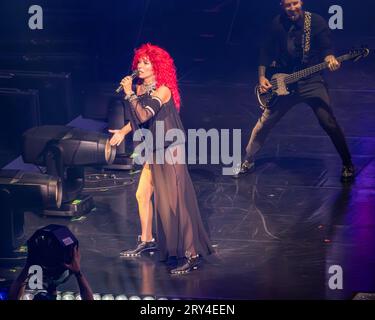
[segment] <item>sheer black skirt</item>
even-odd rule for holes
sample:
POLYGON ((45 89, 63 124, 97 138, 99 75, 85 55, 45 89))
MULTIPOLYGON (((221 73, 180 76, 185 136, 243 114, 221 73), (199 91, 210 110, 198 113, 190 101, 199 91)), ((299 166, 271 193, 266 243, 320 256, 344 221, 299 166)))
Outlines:
MULTIPOLYGON (((210 242, 202 221, 195 191, 186 164, 181 164, 175 163, 171 164, 167 163, 161 164, 150 164, 152 175, 154 190, 154 206, 156 225, 156 232, 161 261, 173 256, 179 258, 195 253, 205 256, 214 252, 210 242)), ((172 151, 168 148, 166 154, 172 151)))

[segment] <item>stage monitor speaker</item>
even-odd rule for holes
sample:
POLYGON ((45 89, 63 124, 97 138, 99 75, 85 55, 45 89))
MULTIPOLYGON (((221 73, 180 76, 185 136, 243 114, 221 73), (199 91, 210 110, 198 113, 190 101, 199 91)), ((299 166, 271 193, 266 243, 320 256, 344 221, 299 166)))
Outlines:
POLYGON ((79 114, 78 110, 74 110, 73 105, 71 73, 59 73, 32 71, 10 70, 0 70, 0 87, 24 89, 33 89, 39 91, 40 108, 41 124, 56 124, 65 125, 79 114))
POLYGON ((33 127, 40 125, 40 113, 39 96, 37 90, 22 90, 11 88, 0 88, 0 106, 1 110, 0 125, 0 148, 1 152, 0 167, 2 167, 18 156, 22 151, 22 133, 33 127))
MULTIPOLYGON (((84 91, 84 103, 83 114, 85 118, 108 121, 108 129, 121 129, 128 121, 125 110, 125 105, 122 94, 116 94, 115 89, 119 85, 114 83, 98 83, 88 86, 84 91)), ((130 156, 132 145, 132 134, 129 134, 121 144, 117 148, 115 161, 110 165, 106 166, 106 169, 113 170, 131 170, 134 166, 134 161, 130 156)))
MULTIPOLYGON (((56 73, 65 72, 71 73, 75 76, 73 80, 75 85, 79 84, 75 81, 83 82, 92 81, 97 78, 97 72, 98 68, 97 64, 98 58, 97 56, 90 56, 77 52, 72 51, 70 52, 66 52, 66 43, 62 42, 62 47, 59 49, 64 49, 64 52, 60 51, 49 52, 41 53, 43 52, 33 53, 29 52, 23 53, 18 52, 13 54, 0 53, 0 68, 7 70, 36 70, 56 73)), ((77 41, 75 44, 75 51, 80 43, 77 41)), ((27 46, 27 42, 23 44, 23 49, 27 46)), ((50 43, 45 45, 51 46, 50 43)))
MULTIPOLYGON (((108 128, 114 130, 123 128, 125 124, 125 116, 124 105, 120 98, 114 98, 109 101, 108 106, 108 128)), ((118 155, 121 154, 125 154, 125 139, 118 147, 117 145, 117 150, 116 154, 118 155)))
POLYGON ((83 116, 86 118, 105 121, 110 120, 108 119, 109 113, 109 109, 113 101, 117 99, 122 99, 122 95, 116 94, 114 90, 118 87, 118 83, 95 83, 87 86, 83 91, 84 100, 83 107, 83 116))

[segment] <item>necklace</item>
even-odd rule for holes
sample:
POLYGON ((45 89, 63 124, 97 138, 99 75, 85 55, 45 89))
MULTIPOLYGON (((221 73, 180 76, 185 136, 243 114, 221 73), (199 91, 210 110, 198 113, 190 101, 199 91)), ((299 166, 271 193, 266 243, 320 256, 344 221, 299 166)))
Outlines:
POLYGON ((146 84, 142 83, 143 91, 146 93, 150 94, 154 91, 156 90, 156 84, 157 83, 153 82, 149 84, 146 84))

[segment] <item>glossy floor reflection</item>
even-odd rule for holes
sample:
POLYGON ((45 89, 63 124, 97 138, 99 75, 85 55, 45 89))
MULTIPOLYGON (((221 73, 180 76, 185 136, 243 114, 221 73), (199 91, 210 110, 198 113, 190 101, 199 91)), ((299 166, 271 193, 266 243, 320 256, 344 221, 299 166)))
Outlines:
MULTIPOLYGON (((371 292, 375 290, 374 259, 375 239, 374 190, 362 186, 362 173, 358 177, 357 182, 352 186, 325 186, 322 181, 329 182, 327 168, 319 161, 287 158, 280 162, 272 160, 260 164, 257 173, 243 180, 237 181, 219 175, 220 168, 192 168, 191 173, 198 195, 201 211, 208 231, 218 254, 207 259, 202 268, 188 275, 176 277, 168 274, 168 266, 158 261, 157 255, 146 254, 140 258, 123 259, 117 254, 123 249, 135 244, 139 228, 138 215, 134 196, 138 176, 128 177, 127 173, 114 173, 117 177, 122 176, 129 184, 124 187, 115 187, 111 190, 106 189, 90 190, 95 196, 96 209, 81 220, 73 221, 56 218, 43 218, 31 213, 26 216, 26 228, 29 235, 38 227, 51 223, 66 224, 79 239, 82 253, 83 269, 87 274, 95 292, 132 295, 150 295, 158 297, 199 298, 280 299, 350 299, 355 292, 371 292), (344 290, 329 290, 329 268, 338 264, 344 271, 344 290), (298 169, 304 163, 306 164, 304 172, 298 169)), ((74 281, 70 281, 61 289, 77 291, 74 281)), ((361 171, 368 170, 375 164, 371 162, 361 171)), ((333 174, 337 176, 336 170, 329 170, 333 174)))

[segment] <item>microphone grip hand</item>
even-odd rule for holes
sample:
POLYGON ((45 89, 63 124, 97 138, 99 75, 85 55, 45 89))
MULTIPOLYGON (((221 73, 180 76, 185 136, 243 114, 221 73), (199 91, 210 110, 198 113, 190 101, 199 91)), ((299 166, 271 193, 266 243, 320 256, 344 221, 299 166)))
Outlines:
MULTIPOLYGON (((132 80, 133 80, 137 77, 139 73, 138 70, 134 70, 131 75, 125 77, 121 82, 121 83, 115 91, 117 92, 115 93, 119 93, 124 90, 125 93, 127 93, 124 86, 125 85, 125 81, 123 80, 130 80, 130 92, 131 90, 132 80)), ((128 89, 127 87, 126 89, 128 89)))

